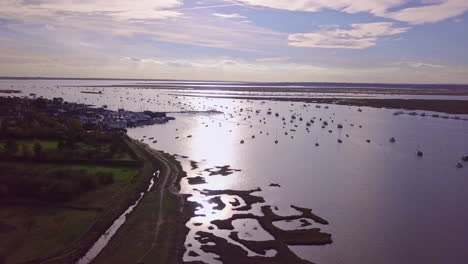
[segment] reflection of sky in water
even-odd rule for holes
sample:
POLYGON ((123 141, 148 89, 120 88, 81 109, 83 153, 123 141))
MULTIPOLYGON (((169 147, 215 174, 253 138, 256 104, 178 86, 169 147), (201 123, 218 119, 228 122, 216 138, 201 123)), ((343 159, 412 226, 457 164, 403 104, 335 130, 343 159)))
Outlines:
MULTIPOLYGON (((178 110, 182 108, 204 110, 215 108, 224 111, 225 115, 201 115, 175 114, 176 120, 167 124, 131 129, 129 135, 140 140, 144 136, 157 138, 157 143, 145 142, 153 147, 172 154, 187 155, 188 159, 180 159, 190 178, 201 172, 208 183, 190 186, 182 180, 182 192, 191 194, 193 188, 204 189, 246 189, 262 188, 262 192, 253 193, 264 197, 267 203, 278 207, 281 214, 296 214, 290 204, 312 208, 313 212, 329 221, 330 225, 322 228, 333 235, 333 245, 318 247, 292 247, 299 255, 317 263, 461 263, 468 258, 466 249, 468 213, 464 206, 468 200, 468 168, 456 169, 455 165, 463 155, 468 155, 468 122, 455 120, 403 115, 394 117, 395 110, 363 108, 363 112, 357 112, 357 107, 337 106, 333 105, 328 108, 303 107, 303 103, 269 102, 223 99, 187 98, 165 95, 153 90, 140 89, 104 88, 104 96, 81 94, 79 88, 37 88, 23 88, 49 97, 62 96, 67 100, 84 102, 100 105, 106 104, 113 109, 121 107, 136 110, 178 110), (224 165, 243 170, 227 176, 208 176, 204 169, 224 165), (306 131, 304 122, 288 123, 293 113, 307 120, 316 117, 317 122, 306 131), (200 162, 198 170, 191 171, 189 160, 200 162), (280 114, 279 118, 265 114, 269 107, 280 114), (415 152, 419 144, 424 153, 423 159, 416 157, 415 152), (329 121, 329 127, 322 130, 320 118, 329 121), (279 183, 282 188, 268 187, 268 183, 279 183), (388 143, 391 136, 398 140, 395 144, 388 143), (262 110, 258 115, 245 109, 262 110), (283 127, 281 117, 286 117, 287 126, 283 127), (343 129, 337 130, 337 123, 343 124, 343 129), (280 144, 273 144, 277 136, 280 144), (245 111, 239 116, 239 107, 245 111), (244 120, 249 113, 253 118, 244 120), (339 138, 343 140, 342 144, 336 143, 339 138), (239 144, 239 140, 245 140, 245 144, 239 144), (319 148, 313 145, 319 141, 319 148)), ((197 230, 209 231, 226 238, 229 232, 208 229, 212 218, 227 218, 233 213, 228 201, 223 211, 212 210, 215 204, 208 204, 205 197, 194 197, 206 209, 207 216, 194 219, 189 224, 192 229, 186 241, 197 247, 193 239, 197 230), (191 226, 198 221, 202 226, 191 226)), ((235 224, 239 234, 256 236, 252 224, 235 224)), ((9 89, 10 85, 3 83, 2 89, 9 89)), ((258 213, 259 206, 254 206, 254 211, 258 213)), ((47 86, 54 87, 49 80, 47 86)))

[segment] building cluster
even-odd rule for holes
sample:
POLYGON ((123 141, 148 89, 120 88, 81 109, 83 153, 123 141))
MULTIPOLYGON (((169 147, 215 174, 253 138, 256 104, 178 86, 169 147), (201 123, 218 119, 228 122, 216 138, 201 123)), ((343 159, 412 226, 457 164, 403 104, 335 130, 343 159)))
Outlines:
POLYGON ((155 124, 162 124, 174 119, 174 117, 168 117, 165 112, 154 112, 150 111, 138 112, 128 111, 124 109, 118 109, 118 111, 114 111, 104 108, 99 108, 84 104, 70 103, 66 102, 61 98, 56 98, 49 100, 42 98, 27 100, 10 98, 7 104, 0 106, 0 108, 4 108, 1 115, 4 118, 21 118, 26 111, 32 107, 53 116, 59 120, 65 121, 71 118, 76 118, 80 120, 85 128, 93 129, 96 128, 101 128, 109 130, 116 130, 125 131, 127 128, 155 124))

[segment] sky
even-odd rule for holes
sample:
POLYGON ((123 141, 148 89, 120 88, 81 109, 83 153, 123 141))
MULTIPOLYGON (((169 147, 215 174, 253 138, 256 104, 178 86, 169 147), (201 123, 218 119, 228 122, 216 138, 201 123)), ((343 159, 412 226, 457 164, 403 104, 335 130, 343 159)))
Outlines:
POLYGON ((344 82, 435 83, 468 83, 468 0, 199 0, 0 0, 0 76, 78 77, 83 78, 140 78, 163 79, 251 81, 344 82))

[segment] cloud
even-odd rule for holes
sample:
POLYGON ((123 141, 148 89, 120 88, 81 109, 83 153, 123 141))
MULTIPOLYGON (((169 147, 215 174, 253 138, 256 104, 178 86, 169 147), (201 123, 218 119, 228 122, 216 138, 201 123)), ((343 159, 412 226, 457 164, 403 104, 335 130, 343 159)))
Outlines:
POLYGON ((231 14, 215 13, 214 12, 213 16, 220 17, 220 18, 233 19, 246 18, 246 17, 236 13, 231 14))
MULTIPOLYGON (((28 0, 31 2, 12 0, 0 0, 0 18, 6 18, 7 24, 0 26, 8 30, 10 38, 14 38, 19 42, 21 37, 26 37, 37 45, 41 42, 49 42, 54 47, 67 45, 72 46, 78 46, 82 43, 98 42, 105 38, 109 39, 105 53, 120 52, 112 48, 119 43, 130 42, 134 45, 147 44, 152 46, 147 52, 153 51, 163 43, 175 43, 183 45, 207 47, 228 50, 233 50, 254 53, 262 53, 276 44, 286 45, 287 34, 282 33, 255 25, 239 19, 213 19, 211 11, 188 10, 181 12, 177 7, 182 4, 182 0, 146 0, 140 1, 126 0, 120 0, 110 3, 106 0, 90 0, 76 1, 54 0, 28 0), (47 32, 37 30, 39 25, 42 29, 55 29, 47 32), (229 34, 225 33, 229 28, 229 34), (71 38, 73 42, 67 40, 71 38)), ((129 49, 127 54, 133 56, 140 51, 133 51, 129 49)), ((220 14, 232 17, 232 14, 220 14)), ((169 53, 174 49, 168 48, 169 53)), ((221 52, 219 49, 212 52, 221 52)))
POLYGON ((414 5, 416 1, 410 0, 237 0, 237 2, 252 6, 263 7, 293 11, 303 11, 316 12, 325 9, 331 9, 352 14, 362 12, 369 13, 376 16, 388 18, 403 22, 407 22, 411 24, 435 23, 446 19, 458 16, 468 11, 468 0, 417 0, 418 6, 412 7, 404 8, 405 3, 414 5))
POLYGON ((393 12, 386 13, 385 17, 391 18, 400 21, 409 22, 407 23, 414 24, 435 23, 443 20, 461 15, 467 11, 468 11, 468 0, 440 0, 438 1, 425 1, 429 4, 423 6, 407 8, 393 12))
POLYGON ((195 59, 191 60, 187 59, 178 59, 176 60, 166 59, 123 57, 120 61, 131 63, 135 65, 144 65, 148 66, 153 65, 175 68, 193 68, 193 70, 218 71, 235 72, 246 72, 250 73, 255 72, 275 72, 308 71, 321 72, 325 71, 325 68, 314 65, 289 62, 284 63, 284 60, 260 60, 250 61, 236 58, 224 57, 201 59, 195 59))
POLYGON ((259 62, 282 62, 287 61, 291 59, 290 57, 268 57, 264 58, 257 58, 256 61, 259 62))
POLYGON ((25 16, 41 16, 64 15, 83 14, 96 15, 118 19, 161 19, 180 16, 180 12, 168 10, 169 9, 178 7, 182 4, 182 0, 141 0, 137 1, 129 0, 114 0, 110 2, 106 0, 82 0, 78 1, 58 0, 43 0, 27 1, 3 0, 0 4, 0 15, 14 17, 18 15, 25 16))
POLYGON ((412 68, 419 69, 439 69, 446 68, 446 66, 445 65, 433 64, 421 62, 412 61, 409 61, 405 62, 399 62, 394 64, 399 65, 404 65, 412 68))
POLYGON ((238 0, 238 2, 253 6, 287 10, 292 11, 303 11, 316 12, 325 9, 332 9, 350 13, 366 12, 374 14, 380 14, 389 9, 399 6, 405 2, 405 0, 238 0))
POLYGON ((398 27, 394 27, 394 24, 390 22, 378 22, 374 23, 352 24, 350 29, 341 29, 337 27, 325 27, 317 32, 307 33, 291 34, 288 38, 290 46, 298 47, 313 48, 354 49, 363 49, 371 47, 375 45, 379 37, 399 34, 407 31, 409 28, 398 27))

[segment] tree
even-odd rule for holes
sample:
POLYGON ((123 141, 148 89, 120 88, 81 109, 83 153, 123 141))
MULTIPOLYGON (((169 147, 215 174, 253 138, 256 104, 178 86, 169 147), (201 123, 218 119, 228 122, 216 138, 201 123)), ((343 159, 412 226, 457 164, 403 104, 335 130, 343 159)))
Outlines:
POLYGON ((21 152, 22 156, 28 158, 26 157, 31 157, 32 155, 31 149, 25 144, 22 144, 21 147, 21 152))
POLYGON ((82 125, 81 121, 78 119, 69 119, 67 123, 68 133, 69 137, 74 141, 77 141, 84 133, 85 132, 82 125))
POLYGON ((65 143, 63 141, 59 141, 57 144, 57 148, 60 152, 61 151, 65 148, 65 143))
POLYGON ((4 151, 5 151, 7 155, 11 155, 12 156, 17 153, 18 149, 18 145, 17 144, 14 140, 10 139, 8 139, 5 145, 4 151))
POLYGON ((42 151, 42 145, 37 141, 35 141, 33 146, 34 154, 37 157, 39 157, 42 151))
POLYGON ((4 197, 8 196, 9 192, 8 187, 7 185, 1 184, 0 187, 0 198, 4 198, 4 197))

